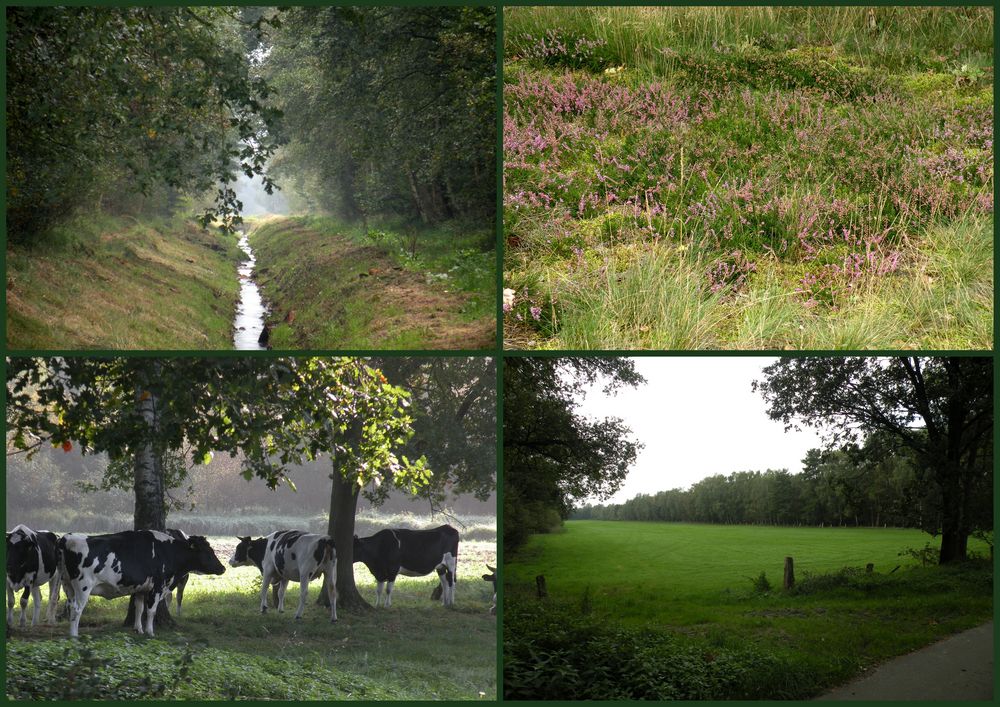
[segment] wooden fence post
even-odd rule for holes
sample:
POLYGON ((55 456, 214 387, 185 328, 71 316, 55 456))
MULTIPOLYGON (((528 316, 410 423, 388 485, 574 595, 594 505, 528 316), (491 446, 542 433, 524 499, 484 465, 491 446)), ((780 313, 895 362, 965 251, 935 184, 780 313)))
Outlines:
POLYGON ((793 557, 786 557, 785 560, 784 569, 783 586, 785 590, 792 588, 795 582, 794 574, 793 561, 793 557))
POLYGON ((537 575, 536 578, 536 583, 537 597, 540 599, 547 597, 547 593, 546 582, 544 575, 537 575))

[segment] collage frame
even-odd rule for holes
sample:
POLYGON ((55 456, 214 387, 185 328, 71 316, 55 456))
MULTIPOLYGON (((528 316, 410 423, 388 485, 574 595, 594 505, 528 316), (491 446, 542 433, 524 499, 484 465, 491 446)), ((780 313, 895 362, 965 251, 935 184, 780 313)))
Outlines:
MULTIPOLYGON (((435 3, 407 0, 385 3, 374 2, 328 3, 306 0, 288 5, 328 5, 421 7, 442 5, 491 7, 496 10, 496 90, 495 95, 496 127, 496 204, 495 233, 496 337, 493 349, 480 350, 466 349, 450 350, 428 349, 399 350, 357 349, 317 349, 256 351, 194 350, 41 349, 37 350, 8 348, 7 292, 3 301, 4 318, 0 326, 4 342, 4 362, 13 358, 69 356, 147 358, 230 358, 234 356, 266 359, 280 357, 344 356, 405 358, 410 357, 455 358, 468 356, 493 360, 495 364, 496 406, 496 524, 497 540, 496 555, 500 575, 496 590, 496 701, 504 702, 503 669, 504 569, 503 526, 503 425, 504 415, 503 384, 505 361, 512 358, 556 358, 561 356, 659 358, 793 357, 898 356, 915 353, 905 349, 847 350, 811 350, 795 351, 771 349, 751 350, 645 350, 609 349, 525 350, 504 348, 504 314, 501 297, 504 290, 504 161, 503 140, 504 94, 504 9, 510 7, 545 5, 560 6, 646 6, 761 5, 753 2, 687 2, 673 3, 651 2, 567 2, 563 0, 548 2, 463 2, 456 0, 435 3)), ((1000 319, 997 315, 996 277, 1000 270, 994 260, 993 325, 993 347, 988 349, 957 350, 953 349, 927 349, 916 353, 965 357, 989 357, 993 363, 993 391, 1000 389, 1000 373, 995 343, 1000 332, 1000 319)), ((950 0, 943 3, 891 3, 895 5, 993 6, 984 2, 961 3, 950 0)), ((4 194, 4 251, 0 255, 0 269, 7 273, 7 251, 6 196, 4 194)), ((106 5, 121 7, 136 5, 173 5, 162 0, 146 3, 125 3, 117 0, 106 5)), ((994 487, 993 508, 994 526, 1000 515, 1000 492, 994 487)), ((6 96, 6 66, 0 78, 0 91, 6 96)), ((778 0, 770 5, 799 6, 803 3, 778 0)), ((3 677, 7 675, 6 647, 4 643, 3 677)), ((993 440, 1000 440, 1000 432, 994 424, 993 440)), ((864 5, 868 3, 821 3, 836 5, 864 5)), ((2 31, 6 37, 6 19, 0 19, 2 31)), ((2 396, 6 407, 8 391, 5 387, 2 396)), ((994 614, 998 593, 994 587, 994 614)), ((994 48, 1000 48, 1000 42, 994 37, 994 48)), ((998 465, 993 460, 994 477, 998 465)), ((998 130, 994 121, 994 136, 998 130)), ((994 417, 998 406, 994 402, 994 417)))

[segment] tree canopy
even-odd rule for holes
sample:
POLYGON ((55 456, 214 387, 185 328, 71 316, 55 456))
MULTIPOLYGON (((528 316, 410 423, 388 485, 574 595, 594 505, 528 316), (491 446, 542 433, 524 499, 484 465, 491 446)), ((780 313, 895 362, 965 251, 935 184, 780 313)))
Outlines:
POLYGON ((156 196, 166 205, 180 193, 199 195, 215 190, 214 205, 206 208, 204 223, 218 217, 230 225, 238 216, 238 202, 230 186, 239 172, 262 176, 271 188, 263 166, 279 144, 278 123, 281 114, 268 100, 272 92, 265 81, 252 73, 241 31, 258 32, 264 20, 245 21, 238 9, 215 7, 8 7, 7 12, 7 198, 8 238, 24 243, 83 206, 94 208, 125 207, 135 195, 156 196))
POLYGON ((588 387, 601 380, 609 393, 624 385, 635 386, 645 381, 635 370, 633 362, 625 358, 569 357, 552 358, 519 357, 504 359, 504 550, 515 550, 531 533, 546 532, 569 515, 574 503, 591 496, 608 497, 619 488, 642 446, 631 438, 629 428, 619 419, 590 420, 579 414, 576 408, 588 387))
POLYGON ((985 492, 992 498, 993 360, 982 357, 913 357, 886 358, 866 357, 821 357, 783 358, 764 369, 764 378, 753 384, 769 404, 768 414, 789 428, 806 425, 822 430, 829 444, 856 443, 874 434, 893 444, 869 445, 871 457, 879 458, 895 444, 909 450, 917 464, 929 470, 940 493, 941 545, 940 561, 944 563, 965 558, 968 537, 982 519, 974 500, 985 492))
POLYGON ((265 71, 270 85, 276 87, 285 110, 289 145, 275 161, 278 173, 323 208, 350 219, 389 215, 433 223, 454 218, 473 220, 492 229, 495 208, 496 75, 495 10, 491 7, 301 7, 282 13, 283 31, 274 33, 265 71))

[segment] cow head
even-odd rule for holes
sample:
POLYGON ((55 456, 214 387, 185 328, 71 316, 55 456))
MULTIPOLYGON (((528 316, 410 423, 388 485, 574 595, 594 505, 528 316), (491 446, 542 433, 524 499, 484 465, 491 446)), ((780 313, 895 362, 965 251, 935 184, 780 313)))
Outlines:
POLYGON ((192 554, 191 566, 188 570, 195 573, 219 575, 225 573, 225 568, 219 560, 206 538, 202 536, 190 536, 187 542, 188 548, 192 554))
POLYGON ((233 567, 244 566, 253 564, 249 556, 251 544, 251 536, 241 537, 243 536, 237 536, 238 543, 234 551, 233 555, 229 560, 229 565, 233 567))
POLYGON ((483 574, 481 578, 485 581, 493 583, 495 587, 497 577, 496 576, 496 568, 486 565, 491 574, 483 574))

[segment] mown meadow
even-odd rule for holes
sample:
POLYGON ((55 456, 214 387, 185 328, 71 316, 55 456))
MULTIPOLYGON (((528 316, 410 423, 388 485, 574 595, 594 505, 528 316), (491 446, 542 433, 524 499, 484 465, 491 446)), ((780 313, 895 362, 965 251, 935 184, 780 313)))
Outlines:
POLYGON ((993 9, 980 8, 766 8, 518 7, 505 9, 504 125, 505 347, 582 349, 991 348, 993 286, 993 9))
MULTIPOLYGON (((192 576, 184 596, 183 612, 174 627, 158 629, 155 639, 137 635, 122 625, 127 605, 125 599, 107 600, 92 597, 83 614, 80 641, 68 640, 65 619, 52 626, 8 630, 6 648, 6 696, 15 699, 87 698, 140 699, 252 699, 471 700, 496 698, 496 617, 489 614, 493 587, 480 579, 486 563, 496 566, 496 539, 461 542, 455 606, 447 609, 429 598, 438 577, 398 578, 391 608, 356 614, 340 611, 338 623, 330 624, 328 611, 315 605, 321 582, 313 582, 302 621, 293 621, 300 591, 291 584, 285 596, 285 613, 259 614, 260 575, 254 567, 227 567, 236 539, 231 537, 208 538, 228 570, 221 576, 192 576)), ((373 602, 376 584, 367 569, 359 563, 355 568, 359 591, 373 602)))
POLYGON ((930 537, 914 529, 818 528, 595 521, 569 521, 562 532, 536 536, 504 567, 504 692, 507 699, 806 699, 849 679, 891 657, 909 652, 944 636, 988 621, 992 615, 992 564, 985 544, 970 540, 970 552, 980 558, 951 568, 920 561, 930 537), (795 558, 796 585, 792 590, 781 589, 784 557, 795 558), (537 599, 535 576, 544 574, 549 597, 537 599))

